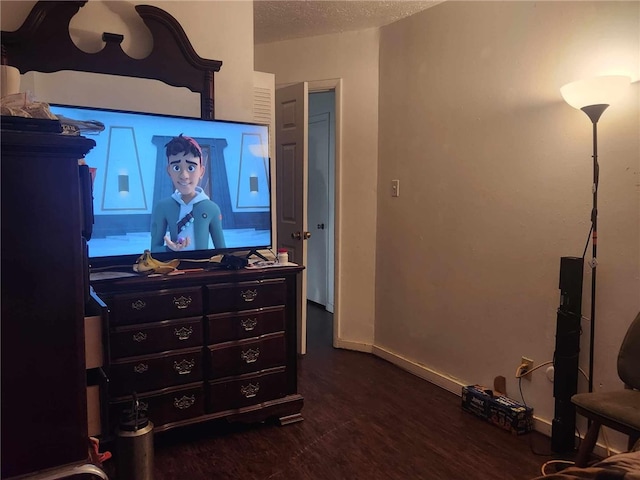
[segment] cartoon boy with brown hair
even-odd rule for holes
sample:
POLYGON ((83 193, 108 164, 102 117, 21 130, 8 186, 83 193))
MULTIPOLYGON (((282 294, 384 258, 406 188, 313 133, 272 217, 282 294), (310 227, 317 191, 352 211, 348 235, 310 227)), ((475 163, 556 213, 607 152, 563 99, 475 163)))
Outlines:
POLYGON ((210 199, 198 185, 205 172, 205 167, 202 162, 202 150, 194 139, 181 134, 166 143, 167 171, 173 183, 175 190, 171 197, 159 201, 153 208, 151 226, 151 252, 200 250, 209 248, 209 236, 215 248, 225 248, 221 219, 222 215, 218 205, 210 199))

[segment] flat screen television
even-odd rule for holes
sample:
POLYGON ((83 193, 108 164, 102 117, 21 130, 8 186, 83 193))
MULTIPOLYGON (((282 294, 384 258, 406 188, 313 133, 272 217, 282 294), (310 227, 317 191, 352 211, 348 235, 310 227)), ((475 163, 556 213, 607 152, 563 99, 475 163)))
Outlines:
POLYGON ((248 252, 271 248, 273 243, 271 216, 272 198, 270 185, 271 173, 268 125, 226 121, 53 104, 49 107, 55 115, 81 122, 97 121, 104 126, 104 130, 94 133, 82 130, 81 135, 94 139, 97 145, 86 155, 85 161, 91 171, 93 182, 93 229, 87 246, 91 271, 131 266, 145 250, 151 250, 153 257, 159 260, 180 259, 204 260, 223 253, 248 252), (219 208, 197 210, 196 206, 172 204, 171 199, 181 195, 175 188, 168 170, 167 142, 181 134, 191 138, 200 146, 204 174, 199 183, 200 190, 219 208), (176 251, 158 243, 157 213, 163 205, 172 211, 166 217, 176 216, 176 227, 167 226, 166 234, 172 242, 183 241, 179 228, 193 224, 189 232, 201 240, 191 241, 188 249, 176 251), (199 218, 219 216, 222 236, 207 233, 205 239, 197 233, 199 218), (152 248, 152 228, 156 231, 152 248), (190 219, 186 214, 192 207, 190 219))

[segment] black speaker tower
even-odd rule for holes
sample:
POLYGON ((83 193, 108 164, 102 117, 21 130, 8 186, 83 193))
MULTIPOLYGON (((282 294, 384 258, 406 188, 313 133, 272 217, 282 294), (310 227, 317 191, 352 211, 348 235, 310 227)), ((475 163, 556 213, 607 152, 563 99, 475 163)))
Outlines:
POLYGON ((555 413, 552 425, 551 450, 557 453, 566 453, 574 450, 576 417, 575 408, 571 402, 571 396, 577 393, 581 324, 581 310, 583 279, 583 258, 577 257, 561 257, 559 287, 561 292, 560 299, 560 305, 557 311, 556 343, 554 357, 554 385, 555 413))

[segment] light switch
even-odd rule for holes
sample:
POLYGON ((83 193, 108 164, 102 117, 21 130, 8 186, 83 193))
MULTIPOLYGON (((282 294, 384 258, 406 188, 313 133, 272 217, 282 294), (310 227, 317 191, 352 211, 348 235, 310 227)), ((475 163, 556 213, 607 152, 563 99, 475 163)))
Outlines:
POLYGON ((399 187, 400 187, 398 179, 394 179, 393 181, 392 179, 392 197, 399 197, 399 187))

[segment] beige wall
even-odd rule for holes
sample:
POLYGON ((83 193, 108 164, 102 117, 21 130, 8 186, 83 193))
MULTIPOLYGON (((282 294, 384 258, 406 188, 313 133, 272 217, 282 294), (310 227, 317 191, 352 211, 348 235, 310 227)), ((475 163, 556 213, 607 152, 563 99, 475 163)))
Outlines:
MULTIPOLYGON (((94 52, 102 49, 101 32, 124 34, 122 49, 134 58, 142 58, 150 52, 152 47, 151 35, 133 6, 142 3, 159 7, 171 14, 182 26, 197 54, 203 58, 224 61, 221 70, 215 74, 215 98, 216 118, 247 121, 252 120, 253 78, 253 6, 251 2, 155 1, 127 1, 107 2, 92 0, 82 7, 70 22, 70 36, 83 51, 94 52)), ((22 83, 22 90, 30 90, 41 101, 195 116, 200 114, 199 96, 183 88, 174 88, 155 81, 91 74, 62 72, 53 74, 27 74, 22 83)), ((36 1, 0 1, 1 30, 12 31, 18 29, 36 1)))
MULTIPOLYGON (((494 376, 505 375, 510 396, 520 398, 514 372, 523 354, 538 363, 553 360, 560 256, 581 256, 590 227, 592 171, 592 127, 587 115, 564 104, 558 88, 564 84, 583 77, 625 71, 637 80, 640 69, 640 2, 448 2, 381 29, 379 155, 375 345, 388 354, 417 364, 447 377, 450 385, 479 383, 492 386, 494 376), (401 197, 392 199, 388 190, 392 178, 401 180, 401 197)), ((595 370, 594 383, 597 390, 622 387, 615 370, 617 350, 628 325, 640 308, 640 146, 639 83, 633 84, 622 104, 609 107, 598 124, 600 169, 595 370)), ((550 422, 554 414, 552 386, 541 368, 522 388, 526 402, 534 406, 537 416, 550 422)), ((586 268, 583 314, 589 318, 591 271, 586 268)), ((588 334, 582 336, 581 368, 588 370, 588 334)), ((588 332, 591 324, 585 319, 582 330, 588 332)))
POLYGON ((341 341, 355 345, 372 345, 374 330, 376 236, 377 169, 378 149, 377 134, 378 112, 378 28, 363 31, 280 42, 256 46, 255 55, 255 70, 276 73, 276 85, 307 81, 342 78, 342 122, 344 134, 340 159, 336 167, 338 178, 336 189, 342 206, 336 213, 336 252, 339 257, 340 268, 339 281, 336 285, 336 314, 340 320, 338 335, 341 341))
MULTIPOLYGON (((462 384, 480 383, 492 386, 495 375, 505 375, 510 396, 520 398, 515 372, 521 356, 532 357, 537 364, 553 360, 560 256, 582 256, 590 225, 592 170, 591 124, 587 116, 564 103, 558 89, 567 81, 624 70, 638 80, 640 15, 639 2, 455 2, 445 3, 380 29, 378 72, 374 58, 376 33, 367 31, 366 49, 359 45, 363 32, 318 37, 256 46, 256 69, 276 73, 276 84, 339 77, 344 81, 341 177, 340 182, 340 287, 337 298, 343 342, 368 343, 374 330, 373 352, 459 394, 462 384), (400 198, 391 198, 390 180, 401 179, 400 198), (379 125, 371 109, 379 100, 379 125), (370 170, 378 162, 378 178, 370 170), (375 281, 370 271, 375 257, 375 281), (368 310, 374 298, 375 312, 368 310)), ((640 308, 640 201, 639 88, 635 82, 622 104, 609 108, 599 122, 600 196, 595 389, 620 388, 614 359, 626 327, 640 308)), ((554 412, 553 385, 545 377, 545 368, 535 371, 531 381, 523 381, 523 395, 540 420, 536 428, 549 433, 554 412)), ((585 268, 583 313, 589 317, 590 270, 585 268)), ((582 368, 587 371, 588 334, 582 336, 582 368)), ((614 435, 613 444, 624 445, 614 435)))

